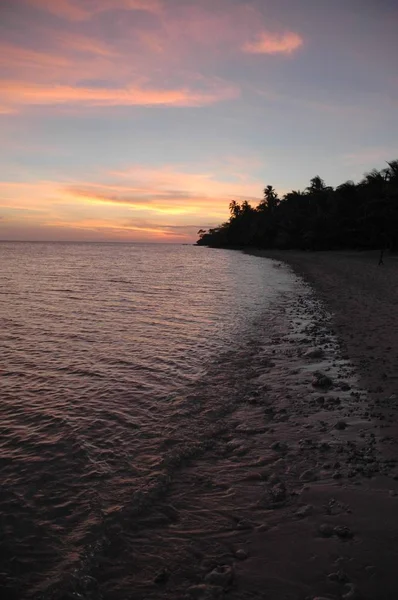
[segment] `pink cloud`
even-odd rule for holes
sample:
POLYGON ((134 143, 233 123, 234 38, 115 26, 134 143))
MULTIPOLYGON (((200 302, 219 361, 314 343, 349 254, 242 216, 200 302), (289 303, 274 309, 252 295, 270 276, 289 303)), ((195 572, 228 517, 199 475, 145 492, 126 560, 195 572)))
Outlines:
POLYGON ((49 29, 38 30, 26 40, 30 47, 24 47, 5 42, 0 45, 0 64, 3 80, 0 84, 0 97, 1 113, 11 114, 29 106, 94 106, 98 107, 147 105, 152 106, 205 106, 238 97, 238 86, 216 78, 217 61, 234 60, 242 48, 247 52, 290 53, 303 42, 297 34, 261 34, 254 44, 246 41, 263 27, 261 14, 252 6, 238 5, 229 10, 211 10, 206 4, 186 3, 171 5, 154 0, 25 0, 36 7, 65 17, 68 22, 49 29), (74 23, 89 19, 91 15, 113 10, 119 8, 130 10, 144 9, 156 14, 160 18, 145 20, 136 27, 133 22, 125 29, 125 19, 117 18, 114 24, 120 34, 106 40, 96 24, 74 23), (90 86, 90 82, 101 82, 100 87, 90 86))
POLYGON ((33 6, 42 10, 47 11, 59 17, 67 19, 71 21, 77 21, 84 20, 89 17, 90 13, 80 5, 81 3, 72 2, 69 0, 28 0, 28 3, 33 6))
POLYGON ((49 52, 43 52, 35 50, 29 48, 25 48, 8 43, 0 43, 0 67, 11 69, 36 69, 61 68, 72 64, 68 58, 57 53, 49 52))
POLYGON ((297 34, 293 32, 289 32, 281 34, 275 34, 267 32, 263 32, 257 37, 256 41, 247 43, 243 45, 242 50, 247 53, 254 54, 268 54, 272 55, 279 54, 291 54, 303 45, 303 39, 297 34))
POLYGON ((225 100, 229 100, 237 97, 239 90, 234 86, 216 87, 211 87, 206 91, 200 91, 184 87, 173 89, 163 89, 145 88, 133 85, 122 88, 102 88, 80 87, 64 85, 56 85, 34 84, 21 81, 0 81, 0 102, 3 107, 13 109, 25 106, 41 106, 74 105, 93 107, 130 106, 160 106, 191 107, 207 106, 225 100))
POLYGON ((110 10, 120 9, 129 10, 137 10, 155 13, 159 13, 162 8, 161 0, 26 0, 30 5, 69 21, 84 21, 90 19, 93 15, 110 10))
POLYGON ((98 39, 84 35, 80 35, 70 32, 58 35, 56 41, 65 49, 69 52, 71 51, 103 57, 108 57, 113 58, 118 56, 120 54, 114 49, 113 49, 107 44, 98 39))
POLYGON ((180 170, 174 166, 168 165, 158 168, 146 167, 142 165, 135 165, 130 168, 109 173, 114 182, 72 184, 65 187, 65 191, 75 197, 83 199, 87 202, 126 206, 136 210, 167 215, 181 216, 186 215, 196 215, 203 220, 206 215, 215 220, 226 218, 229 200, 243 198, 259 202, 258 195, 262 188, 262 182, 252 177, 242 177, 235 173, 233 179, 221 180, 217 174, 210 171, 203 171, 191 172, 180 170))
POLYGON ((72 180, 44 180, 0 182, 0 213, 4 218, 0 227, 0 239, 15 238, 23 231, 22 239, 33 239, 34 230, 41 239, 80 239, 93 236, 99 239, 135 239, 159 241, 195 241, 197 229, 216 225, 228 217, 228 205, 231 199, 252 199, 257 204, 262 188, 262 181, 252 176, 240 177, 240 157, 228 157, 224 168, 229 175, 226 180, 220 159, 214 166, 195 170, 188 170, 170 164, 158 167, 135 164, 129 167, 101 174, 86 181, 72 180), (229 176, 232 168, 235 176, 229 176))

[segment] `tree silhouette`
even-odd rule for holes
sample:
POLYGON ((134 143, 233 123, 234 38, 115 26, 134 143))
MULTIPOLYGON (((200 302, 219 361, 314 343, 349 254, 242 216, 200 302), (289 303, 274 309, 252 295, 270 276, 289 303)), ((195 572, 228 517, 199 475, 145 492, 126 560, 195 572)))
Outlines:
POLYGON ((352 181, 346 181, 334 189, 326 184, 319 175, 313 177, 304 192, 294 190, 279 198, 272 185, 266 185, 262 199, 254 209, 247 200, 239 202, 234 200, 229 204, 230 216, 229 221, 218 227, 205 232, 198 232, 199 237, 198 244, 221 247, 296 248, 309 250, 347 248, 367 249, 374 248, 387 248, 392 251, 398 251, 398 160, 387 161, 387 167, 381 171, 374 169, 365 175, 357 185, 352 181))

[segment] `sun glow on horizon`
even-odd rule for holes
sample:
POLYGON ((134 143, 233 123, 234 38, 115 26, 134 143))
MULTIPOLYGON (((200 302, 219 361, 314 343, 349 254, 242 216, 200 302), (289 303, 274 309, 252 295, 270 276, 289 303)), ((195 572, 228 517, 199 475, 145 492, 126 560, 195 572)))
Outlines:
POLYGON ((315 14, 306 0, 298 11, 295 0, 289 0, 282 6, 260 0, 197 0, 20 0, 0 5, 0 140, 4 151, 0 159, 0 238, 70 239, 194 241, 198 229, 215 226, 227 220, 230 200, 258 202, 266 185, 270 183, 279 191, 304 187, 316 171, 331 183, 360 176, 368 168, 374 168, 373 156, 379 161, 398 153, 394 123, 398 85, 391 57, 397 44, 392 14, 352 13, 350 7, 324 6, 315 14), (376 20, 384 37, 364 40, 350 25, 352 17, 366 25, 376 20), (369 64, 380 65, 377 82, 369 79, 369 64))

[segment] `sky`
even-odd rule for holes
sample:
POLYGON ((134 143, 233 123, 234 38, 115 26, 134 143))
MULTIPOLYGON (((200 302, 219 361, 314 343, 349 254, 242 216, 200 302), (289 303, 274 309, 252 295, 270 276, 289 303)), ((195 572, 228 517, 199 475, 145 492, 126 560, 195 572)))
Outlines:
POLYGON ((386 161, 398 158, 398 0, 129 0, 0 0, 0 240, 159 242, 189 243, 196 240, 198 231, 227 221, 230 200, 248 200, 255 205, 261 198, 264 186, 271 184, 282 194, 292 189, 304 189, 316 174, 333 187, 347 180, 358 181, 367 170, 386 167, 386 161))

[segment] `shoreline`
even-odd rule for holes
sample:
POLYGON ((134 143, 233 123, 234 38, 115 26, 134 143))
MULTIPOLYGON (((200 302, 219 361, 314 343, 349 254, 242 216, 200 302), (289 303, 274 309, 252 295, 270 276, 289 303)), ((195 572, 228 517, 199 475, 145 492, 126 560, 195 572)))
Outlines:
POLYGON ((375 400, 398 393, 398 374, 395 370, 398 364, 398 257, 385 257, 384 266, 378 266, 379 252, 336 252, 255 251, 247 253, 280 261, 290 266, 294 272, 310 284, 332 313, 333 326, 341 341, 345 351, 356 366, 362 382, 375 400))
MULTIPOLYGON (((184 463, 164 496, 151 507, 150 513, 130 525, 134 534, 120 555, 111 544, 109 556, 99 557, 98 567, 90 571, 105 597, 109 574, 121 564, 131 565, 130 600, 152 599, 203 600, 259 600, 266 597, 275 600, 394 600, 397 594, 396 576, 398 525, 395 518, 398 498, 397 444, 390 431, 395 429, 397 407, 381 403, 358 384, 356 371, 334 331, 334 323, 323 302, 303 280, 292 273, 293 290, 281 292, 247 344, 233 349, 220 361, 216 360, 207 380, 197 392, 198 407, 210 423, 217 422, 218 432, 204 452, 184 463), (214 410, 218 403, 228 408, 220 420, 214 410), (102 561, 111 565, 110 571, 101 568, 102 561)), ((77 590, 94 600, 95 594, 77 590)))

